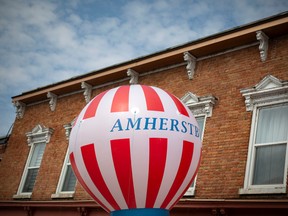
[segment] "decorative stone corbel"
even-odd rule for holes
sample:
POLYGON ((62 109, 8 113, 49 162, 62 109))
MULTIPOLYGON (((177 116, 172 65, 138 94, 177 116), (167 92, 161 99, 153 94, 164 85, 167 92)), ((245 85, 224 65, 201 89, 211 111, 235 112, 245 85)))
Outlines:
POLYGON ((16 109, 16 115, 17 119, 19 119, 23 118, 26 106, 26 104, 22 102, 18 101, 14 102, 14 105, 16 109))
POLYGON ((45 139, 46 143, 49 143, 50 141, 51 136, 54 131, 52 128, 49 128, 45 129, 44 133, 45 131, 45 139))
POLYGON ((32 140, 32 134, 28 132, 27 134, 26 132, 28 146, 31 146, 33 138, 32 140))
POLYGON ((256 39, 260 41, 259 48, 261 61, 263 62, 267 59, 268 51, 268 43, 269 37, 262 31, 257 31, 256 34, 256 39))
POLYGON ((77 117, 73 119, 72 122, 69 123, 64 125, 63 126, 65 130, 66 139, 69 140, 70 135, 72 128, 75 123, 75 122, 77 119, 77 117))
POLYGON ((131 77, 129 82, 131 85, 136 84, 138 84, 138 81, 139 73, 135 71, 132 69, 128 69, 127 72, 127 76, 130 76, 131 77))
POLYGON ((253 103, 250 95, 246 95, 244 96, 245 98, 246 111, 252 111, 254 106, 253 107, 253 103))
POLYGON ((90 100, 91 99, 92 87, 91 85, 85 82, 82 82, 81 84, 81 88, 84 89, 84 93, 83 94, 86 102, 87 104, 90 100))
POLYGON ((51 111, 55 111, 56 106, 57 102, 57 95, 51 92, 48 92, 47 94, 47 98, 50 98, 49 104, 51 111))
POLYGON ((188 52, 184 52, 183 55, 184 53, 184 60, 187 61, 187 65, 186 68, 188 76, 188 77, 190 80, 193 79, 195 71, 196 63, 196 57, 195 57, 188 52))
POLYGON ((65 130, 66 139, 69 140, 70 134, 72 127, 71 123, 70 123, 63 125, 63 126, 65 130))
POLYGON ((206 103, 208 104, 205 104, 205 106, 204 110, 207 116, 211 116, 212 110, 212 105, 214 104, 210 103, 206 103))

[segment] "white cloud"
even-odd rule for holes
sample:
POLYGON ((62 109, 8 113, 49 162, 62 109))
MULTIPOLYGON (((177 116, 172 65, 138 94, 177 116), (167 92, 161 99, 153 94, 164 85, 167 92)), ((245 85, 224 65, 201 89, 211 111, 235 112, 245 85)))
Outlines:
POLYGON ((86 1, 74 0, 64 1, 44 0, 40 1, 24 0, 0 0, 0 102, 4 104, 0 111, 0 135, 5 131, 15 116, 14 112, 11 108, 10 97, 32 89, 111 65, 180 44, 242 24, 280 12, 288 8, 288 1, 282 0, 277 1, 261 0, 250 1, 212 0, 203 1, 199 0, 171 0, 99 1, 86 1))

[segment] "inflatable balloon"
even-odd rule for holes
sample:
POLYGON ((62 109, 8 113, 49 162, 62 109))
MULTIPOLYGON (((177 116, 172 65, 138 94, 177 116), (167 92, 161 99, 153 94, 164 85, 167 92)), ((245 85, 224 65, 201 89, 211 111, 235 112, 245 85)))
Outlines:
POLYGON ((197 122, 191 112, 179 99, 159 88, 142 85, 119 86, 100 94, 88 103, 78 116, 73 126, 70 136, 69 147, 71 164, 78 181, 97 203, 113 216, 141 215, 159 215, 164 216, 169 215, 169 211, 173 206, 183 195, 192 182, 197 172, 200 161, 202 145, 200 137, 200 132, 197 122))

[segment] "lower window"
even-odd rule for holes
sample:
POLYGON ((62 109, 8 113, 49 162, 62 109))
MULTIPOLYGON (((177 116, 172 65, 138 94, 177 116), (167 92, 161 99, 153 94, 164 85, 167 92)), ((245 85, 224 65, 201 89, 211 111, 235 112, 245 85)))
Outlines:
POLYGON ((288 131, 288 103, 261 107, 255 108, 255 115, 253 119, 255 119, 254 126, 252 129, 250 145, 252 144, 252 149, 250 146, 250 161, 248 158, 248 164, 247 168, 249 171, 245 174, 249 176, 246 180, 246 188, 242 189, 242 193, 286 193, 287 167, 287 153, 288 131))

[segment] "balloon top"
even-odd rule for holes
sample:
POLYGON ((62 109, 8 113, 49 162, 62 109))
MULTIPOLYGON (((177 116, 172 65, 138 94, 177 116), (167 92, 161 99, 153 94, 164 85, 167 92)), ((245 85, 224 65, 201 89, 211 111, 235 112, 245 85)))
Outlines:
POLYGON ((92 197, 108 212, 122 209, 153 208, 170 209, 181 197, 190 185, 196 174, 200 160, 202 146, 198 124, 190 110, 176 97, 157 87, 141 85, 115 87, 98 95, 86 105, 79 115, 71 131, 69 143, 71 165, 80 183, 92 197))

